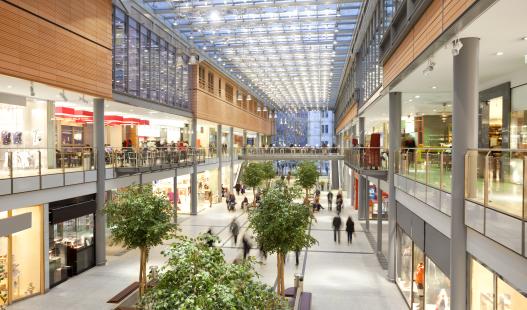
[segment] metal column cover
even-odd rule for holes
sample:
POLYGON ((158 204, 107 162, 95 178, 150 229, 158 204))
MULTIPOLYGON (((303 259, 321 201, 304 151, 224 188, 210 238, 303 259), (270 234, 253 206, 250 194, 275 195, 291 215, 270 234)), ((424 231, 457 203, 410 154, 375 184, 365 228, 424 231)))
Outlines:
POLYGON ((389 163, 388 176, 389 190, 388 219, 388 271, 387 278, 391 281, 395 281, 395 259, 396 225, 396 193, 394 177, 397 169, 398 155, 400 148, 401 114, 402 114, 401 103, 401 92, 394 92, 389 94, 389 163))
POLYGON ((234 131, 233 127, 229 127, 229 143, 230 163, 230 188, 228 188, 229 192, 231 191, 235 184, 234 179, 234 131))
MULTIPOLYGON (((197 182, 197 166, 196 157, 195 154, 193 160, 194 162, 192 167, 191 180, 191 215, 197 215, 198 200, 197 189, 198 189, 197 182)), ((197 120, 194 116, 192 119, 192 125, 191 146, 196 148, 197 144, 197 120)))
POLYGON ((222 166, 223 166, 222 162, 222 158, 223 156, 222 151, 223 151, 221 138, 222 136, 222 125, 220 124, 218 125, 217 126, 217 136, 218 134, 216 145, 216 149, 218 156, 218 178, 217 182, 218 186, 218 194, 217 192, 218 197, 221 197, 222 185, 223 175, 222 166))
POLYGON ((377 204, 378 202, 377 211, 377 254, 383 253, 382 252, 382 208, 383 200, 381 186, 381 179, 378 179, 376 186, 377 188, 377 204))
POLYGON ((106 264, 106 216, 104 212, 105 202, 105 169, 104 136, 104 112, 105 106, 104 99, 100 98, 95 98, 93 101, 94 121, 93 125, 94 135, 94 145, 96 153, 96 171, 97 175, 96 180, 96 205, 95 228, 96 261, 96 265, 100 266, 106 264))
POLYGON ((450 271, 451 289, 451 309, 467 309, 467 295, 466 228, 464 220, 465 210, 465 155, 467 150, 471 148, 477 148, 478 124, 478 88, 479 66, 479 38, 462 38, 463 47, 453 61, 453 91, 452 134, 453 138, 452 149, 452 190, 451 223, 450 271))

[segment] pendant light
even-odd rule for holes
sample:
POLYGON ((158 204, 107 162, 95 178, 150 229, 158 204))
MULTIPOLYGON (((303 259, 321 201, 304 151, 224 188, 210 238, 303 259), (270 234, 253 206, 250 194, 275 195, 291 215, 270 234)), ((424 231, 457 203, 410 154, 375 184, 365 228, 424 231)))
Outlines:
POLYGON ((237 99, 238 101, 242 101, 242 96, 240 92, 238 90, 237 93, 237 99))
POLYGON ((264 112, 267 112, 268 110, 266 106, 264 106, 263 109, 264 112))
POLYGON ((247 96, 247 101, 248 101, 252 100, 251 96, 249 93, 247 96))
POLYGON ((261 112, 261 108, 259 104, 257 107, 257 112, 261 112))

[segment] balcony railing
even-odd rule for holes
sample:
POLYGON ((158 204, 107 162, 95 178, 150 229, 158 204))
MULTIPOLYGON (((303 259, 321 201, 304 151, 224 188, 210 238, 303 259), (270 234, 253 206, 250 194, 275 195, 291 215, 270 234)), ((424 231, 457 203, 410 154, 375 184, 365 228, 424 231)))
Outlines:
POLYGON ((443 191, 451 192, 451 148, 405 148, 400 150, 398 157, 398 174, 419 182, 425 185, 430 186, 443 191))
POLYGON ((105 160, 107 165, 110 165, 115 168, 149 168, 154 169, 187 166, 191 165, 195 162, 197 163, 204 162, 207 155, 207 150, 200 148, 197 149, 188 147, 173 147, 133 148, 108 148, 105 151, 105 160))
POLYGON ((244 155, 273 155, 286 154, 309 155, 320 155, 339 154, 340 151, 335 147, 334 148, 328 147, 274 147, 247 147, 242 150, 244 155))
MULTIPOLYGON (((465 155, 465 222, 467 226, 518 253, 525 256, 526 252, 527 224, 527 182, 527 150, 499 149, 471 149, 465 155)), ((396 187, 412 196, 445 213, 450 215, 451 200, 450 195, 452 174, 451 157, 451 148, 414 148, 412 149, 402 149, 398 156, 398 170, 396 180, 396 187)))
POLYGON ((10 179, 14 178, 71 172, 82 172, 95 170, 96 164, 95 148, 89 147, 64 147, 62 148, 0 148, 0 179, 10 179))
POLYGON ((388 149, 377 147, 352 147, 354 148, 344 149, 345 162, 349 164, 352 167, 359 170, 365 170, 388 171, 388 149))

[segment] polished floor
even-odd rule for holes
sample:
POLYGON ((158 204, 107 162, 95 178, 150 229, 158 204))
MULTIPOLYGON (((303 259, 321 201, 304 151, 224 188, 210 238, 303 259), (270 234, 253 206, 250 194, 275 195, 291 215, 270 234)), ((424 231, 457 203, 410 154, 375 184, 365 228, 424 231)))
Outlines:
MULTIPOLYGON (((307 251, 307 256, 302 252, 299 266, 295 266, 294 254, 288 255, 286 263, 286 286, 292 286, 294 274, 302 271, 302 267, 305 262, 305 290, 313 293, 312 305, 314 309, 408 309, 395 284, 386 280, 386 272, 381 268, 361 226, 356 222, 356 235, 351 245, 347 245, 345 231, 340 232, 342 240, 340 244, 334 242, 331 224, 334 214, 326 209, 316 215, 317 221, 312 226, 311 233, 320 243, 307 251)), ((93 268, 63 283, 46 293, 9 306, 8 310, 63 309, 112 309, 116 306, 105 302, 138 278, 139 252, 135 251, 117 252, 119 256, 109 256, 107 266, 93 268)), ((234 217, 242 227, 240 236, 252 234, 247 228, 247 215, 238 209, 235 213, 227 212, 225 204, 221 203, 205 209, 196 216, 182 215, 178 218, 183 234, 190 236, 195 236, 211 228, 221 239, 220 244, 224 251, 227 260, 231 261, 242 255, 241 244, 235 245, 227 227, 234 217)), ((258 268, 262 281, 273 286, 276 278, 276 256, 269 256, 258 268)), ((160 253, 168 245, 162 245, 152 250, 149 265, 161 265, 164 259, 160 253)), ((348 200, 343 211, 342 218, 344 222, 349 214, 356 219, 356 211, 351 210, 348 200)), ((260 258, 259 252, 255 247, 250 254, 260 258)))

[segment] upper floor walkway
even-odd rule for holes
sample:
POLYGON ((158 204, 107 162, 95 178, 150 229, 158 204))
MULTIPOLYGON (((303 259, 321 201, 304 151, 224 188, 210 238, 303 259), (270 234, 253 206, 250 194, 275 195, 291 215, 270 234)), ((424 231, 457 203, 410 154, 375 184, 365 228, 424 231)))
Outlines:
POLYGON ((334 147, 317 147, 319 148, 311 147, 249 147, 242 149, 242 153, 239 155, 239 159, 248 160, 344 160, 344 154, 341 149, 334 147))

